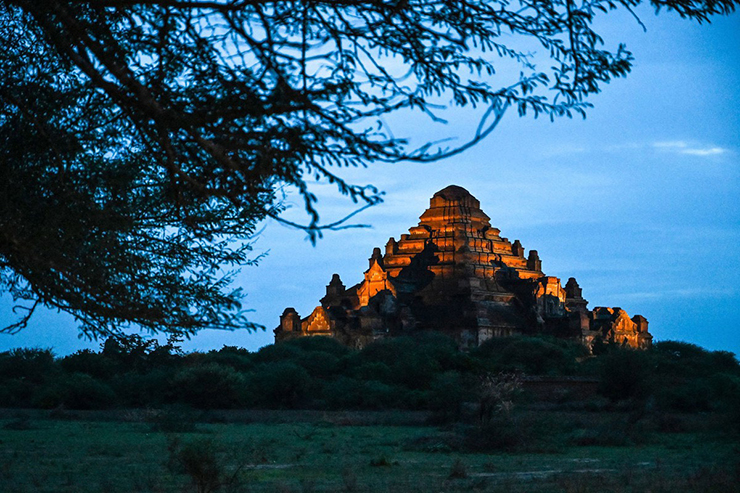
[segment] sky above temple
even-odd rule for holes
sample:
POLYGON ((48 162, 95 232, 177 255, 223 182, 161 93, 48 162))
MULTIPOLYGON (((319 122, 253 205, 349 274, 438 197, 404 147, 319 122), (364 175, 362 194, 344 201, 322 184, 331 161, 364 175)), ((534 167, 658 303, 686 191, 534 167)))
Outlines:
MULTIPOLYGON (((453 183, 472 192, 503 237, 520 240, 526 250, 538 249, 545 274, 561 278, 576 277, 590 306, 617 306, 648 318, 655 340, 682 340, 713 349, 740 353, 740 261, 740 14, 701 25, 680 20, 677 16, 641 11, 647 33, 625 13, 607 15, 600 28, 609 46, 623 40, 636 57, 631 75, 604 86, 602 93, 589 99, 594 105, 585 120, 518 118, 513 112, 506 115, 496 131, 485 141, 465 153, 434 164, 380 165, 343 174, 356 183, 372 183, 386 192, 385 201, 355 218, 373 227, 330 232, 313 248, 302 232, 267 223, 254 244, 255 253, 268 253, 258 266, 243 269, 236 282, 248 293, 245 304, 252 320, 265 326, 267 331, 204 331, 183 345, 186 350, 208 350, 231 344, 254 350, 273 341, 272 331, 285 307, 292 306, 304 317, 318 304, 333 273, 338 273, 347 287, 360 281, 374 246, 383 247, 390 236, 398 237, 417 224, 433 193, 453 183)), ((80 340, 71 316, 40 310, 27 328, 17 335, 0 334, 0 352, 15 347, 52 347, 59 356, 85 347, 98 348, 101 342, 80 340)), ((397 134, 409 133, 432 140, 449 134, 463 136, 473 115, 456 110, 442 129, 420 119, 398 123, 397 134)), ((319 186, 322 217, 327 223, 352 211, 352 205, 324 185, 319 186)), ((12 301, 6 296, 0 305, 0 323, 12 323, 12 301)))

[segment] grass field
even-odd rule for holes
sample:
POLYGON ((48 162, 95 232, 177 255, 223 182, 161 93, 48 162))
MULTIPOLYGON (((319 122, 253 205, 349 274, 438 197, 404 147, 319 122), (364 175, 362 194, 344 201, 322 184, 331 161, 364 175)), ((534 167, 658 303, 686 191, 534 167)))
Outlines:
MULTIPOLYGON (((183 414, 171 416, 142 411, 104 415, 77 415, 8 411, 0 422, 0 491, 7 492, 153 492, 206 491, 346 492, 529 491, 647 491, 658 492, 701 491, 740 492, 740 445, 719 430, 702 427, 702 416, 695 416, 683 424, 684 432, 657 433, 644 426, 623 434, 625 415, 548 413, 546 420, 532 410, 507 425, 536 437, 504 446, 502 450, 486 453, 471 453, 459 445, 462 437, 474 434, 476 429, 460 425, 434 426, 376 424, 388 420, 368 419, 372 412, 354 418, 350 415, 317 414, 308 421, 295 420, 295 413, 282 421, 248 423, 250 416, 220 417, 214 422, 196 422, 195 417, 183 414)), ((414 421, 401 413, 394 420, 399 423, 414 421)))

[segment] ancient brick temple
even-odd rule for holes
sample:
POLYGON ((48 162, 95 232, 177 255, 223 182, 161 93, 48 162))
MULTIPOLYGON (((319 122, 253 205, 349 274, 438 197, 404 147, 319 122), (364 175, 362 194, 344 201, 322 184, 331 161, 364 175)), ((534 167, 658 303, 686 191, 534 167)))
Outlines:
POLYGON ((337 274, 333 275, 319 306, 303 319, 294 308, 286 308, 275 331, 276 342, 303 336, 321 335, 333 337, 352 347, 362 347, 374 340, 420 330, 433 330, 449 334, 464 347, 475 347, 490 338, 518 334, 546 334, 578 340, 591 347, 596 340, 642 348, 650 347, 651 341, 647 320, 639 314, 631 318, 620 308, 597 307, 590 311, 576 280, 571 277, 563 288, 559 278, 545 275, 537 250, 530 250, 527 255, 518 239, 512 243, 500 235, 500 230, 491 226, 487 215, 481 210, 479 201, 463 188, 452 185, 438 192, 432 197, 430 207, 421 215, 419 224, 397 240, 389 238, 383 255, 379 247, 374 249, 362 282, 347 288, 337 274))

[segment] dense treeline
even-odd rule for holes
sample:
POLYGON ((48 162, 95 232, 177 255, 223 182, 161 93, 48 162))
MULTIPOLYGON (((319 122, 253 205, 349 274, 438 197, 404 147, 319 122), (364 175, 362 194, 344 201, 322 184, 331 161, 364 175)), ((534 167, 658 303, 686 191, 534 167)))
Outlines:
POLYGON ((528 337, 516 337, 492 340, 468 353, 458 351, 454 341, 436 333, 379 341, 357 352, 327 338, 305 338, 265 347, 256 352, 225 346, 219 351, 183 353, 174 340, 164 344, 134 336, 107 340, 99 352, 84 350, 57 359, 50 349, 18 349, 0 354, 0 407, 91 409, 185 405, 200 409, 257 408, 376 409, 396 408, 456 412, 463 402, 474 402, 479 397, 481 376, 515 372, 523 375, 586 376, 597 378, 603 402, 637 402, 666 411, 696 412, 709 411, 736 412, 740 407, 740 364, 731 352, 708 351, 691 344, 673 341, 659 342, 649 352, 612 347, 591 358, 580 344, 555 339, 528 337))

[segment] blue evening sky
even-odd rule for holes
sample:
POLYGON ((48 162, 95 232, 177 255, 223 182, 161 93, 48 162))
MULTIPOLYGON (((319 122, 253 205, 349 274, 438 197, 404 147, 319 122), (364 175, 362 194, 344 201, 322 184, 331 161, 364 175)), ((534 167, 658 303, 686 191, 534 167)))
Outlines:
MULTIPOLYGON (((712 24, 701 26, 664 13, 658 16, 645 9, 640 15, 648 30, 646 34, 626 13, 608 14, 600 27, 609 47, 622 40, 636 56, 632 73, 603 87, 603 92, 591 98, 594 107, 585 119, 557 120, 521 118, 509 113, 489 139, 463 154, 435 164, 380 165, 364 170, 350 170, 346 175, 358 183, 374 183, 386 192, 385 202, 361 214, 357 220, 373 227, 329 233, 313 248, 304 233, 268 223, 254 245, 257 252, 270 251, 258 267, 244 268, 237 282, 248 294, 244 304, 253 311, 252 320, 268 327, 264 333, 205 331, 183 345, 188 350, 206 350, 232 344, 254 350, 273 341, 272 332, 284 308, 292 305, 304 317, 317 305, 333 272, 339 273, 346 286, 360 281, 373 248, 413 227, 434 193, 450 184, 463 186, 476 196, 495 227, 511 240, 520 239, 525 249, 538 249, 545 273, 562 278, 576 277, 590 306, 618 306, 647 318, 656 340, 676 339, 740 354, 740 261, 740 15, 714 19, 712 24)), ((52 347, 59 356, 85 347, 98 348, 101 342, 80 340, 72 317, 40 310, 27 328, 17 335, 0 334, 0 351, 23 346, 52 347)), ((329 222, 351 211, 351 204, 322 187, 321 216, 329 222)), ((418 138, 436 139, 443 133, 422 121, 400 123, 397 134, 412 133, 418 138)), ((472 120, 470 113, 455 111, 443 132, 455 134, 472 120)), ((13 303, 6 297, 0 307, 0 322, 11 323, 13 303)))

